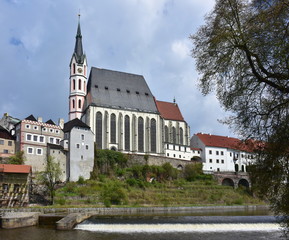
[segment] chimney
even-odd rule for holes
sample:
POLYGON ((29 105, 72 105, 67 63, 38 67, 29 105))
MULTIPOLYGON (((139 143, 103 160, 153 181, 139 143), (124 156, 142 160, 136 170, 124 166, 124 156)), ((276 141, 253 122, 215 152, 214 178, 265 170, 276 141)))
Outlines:
POLYGON ((58 124, 62 130, 64 127, 64 119, 62 118, 60 118, 58 122, 58 124))
POLYGON ((42 123, 43 119, 42 121, 42 117, 38 117, 37 120, 37 121, 42 123))

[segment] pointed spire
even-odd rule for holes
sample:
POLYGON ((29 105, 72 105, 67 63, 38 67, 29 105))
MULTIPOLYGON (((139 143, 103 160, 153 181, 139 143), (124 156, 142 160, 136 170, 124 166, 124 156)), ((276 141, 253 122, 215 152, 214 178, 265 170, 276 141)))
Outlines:
POLYGON ((78 21, 78 25, 76 37, 76 41, 75 45, 74 54, 75 54, 77 63, 83 63, 84 57, 82 43, 82 38, 80 24, 80 14, 78 14, 79 19, 78 21))

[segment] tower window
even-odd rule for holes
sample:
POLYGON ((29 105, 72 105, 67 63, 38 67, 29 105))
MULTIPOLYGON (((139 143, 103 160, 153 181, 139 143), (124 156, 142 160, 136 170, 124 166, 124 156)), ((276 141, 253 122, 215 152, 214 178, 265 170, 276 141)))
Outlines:
POLYGON ((79 98, 78 103, 78 108, 81 108, 81 100, 79 98))
POLYGON ((81 79, 79 79, 78 84, 79 90, 81 90, 81 79))
POLYGON ((75 63, 73 63, 73 74, 75 74, 75 63))
POLYGON ((75 100, 73 98, 72 103, 72 108, 75 108, 75 100))
POLYGON ((73 87, 72 87, 74 91, 75 89, 75 79, 73 79, 73 87))

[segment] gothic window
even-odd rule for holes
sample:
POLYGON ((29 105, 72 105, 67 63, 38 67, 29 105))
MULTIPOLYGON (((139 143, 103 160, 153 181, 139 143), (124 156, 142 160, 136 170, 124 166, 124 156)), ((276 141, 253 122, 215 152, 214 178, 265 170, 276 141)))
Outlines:
POLYGON ((76 100, 72 99, 72 107, 74 110, 75 106, 75 101, 76 100))
POLYGON ((167 126, 165 126, 165 142, 169 142, 169 131, 167 126))
POLYGON ((139 117, 138 120, 138 151, 140 152, 144 152, 144 121, 142 117, 139 117))
POLYGON ((183 130, 184 129, 180 128, 180 145, 181 145, 185 144, 183 142, 183 130))
POLYGON ((155 119, 151 119, 151 152, 156 152, 156 121, 155 119))
POLYGON ((78 82, 78 87, 80 91, 81 89, 81 79, 79 79, 78 82))
POLYGON ((125 150, 128 151, 130 150, 130 121, 129 116, 126 115, 125 118, 125 150))
POLYGON ((78 108, 81 108, 81 99, 79 99, 78 102, 78 108))
POLYGON ((72 87, 74 91, 75 89, 75 79, 73 79, 73 86, 72 87))
POLYGON ((102 114, 101 112, 97 112, 96 117, 96 143, 97 149, 102 149, 102 114))
POLYGON ((171 140, 173 140, 173 144, 176 144, 176 129, 174 126, 172 129, 172 133, 173 137, 172 135, 173 139, 171 140))
POLYGON ((115 114, 111 114, 110 129, 111 134, 110 139, 111 143, 116 143, 116 116, 115 114))
POLYGON ((75 63, 73 63, 73 74, 75 74, 75 63))

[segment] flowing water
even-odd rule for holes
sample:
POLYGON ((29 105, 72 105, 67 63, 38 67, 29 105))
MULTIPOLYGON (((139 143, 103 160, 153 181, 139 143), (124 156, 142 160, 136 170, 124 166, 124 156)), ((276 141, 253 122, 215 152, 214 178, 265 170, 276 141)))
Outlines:
POLYGON ((247 212, 234 212, 218 213, 214 212, 212 213, 207 213, 205 217, 203 213, 184 215, 168 215, 126 216, 113 216, 93 217, 77 225, 75 229, 70 231, 59 231, 49 228, 32 227, 28 228, 9 230, 0 229, 0 240, 34 240, 38 239, 45 240, 85 240, 96 239, 111 240, 115 239, 120 240, 148 240, 153 239, 166 240, 179 239, 183 240, 206 239, 222 240, 227 239, 239 240, 240 239, 252 240, 265 239, 281 239, 282 233, 274 217, 269 215, 263 215, 259 212, 250 213, 249 217, 247 212))

